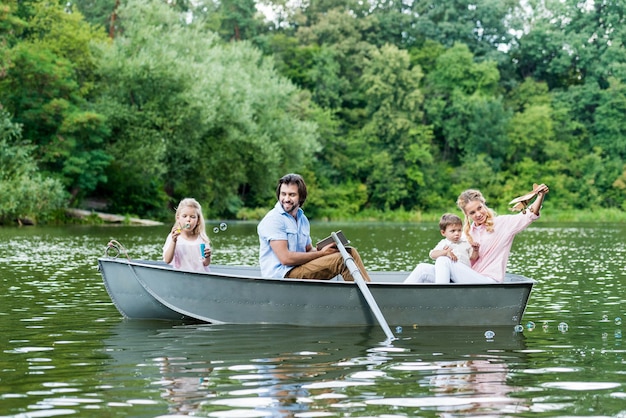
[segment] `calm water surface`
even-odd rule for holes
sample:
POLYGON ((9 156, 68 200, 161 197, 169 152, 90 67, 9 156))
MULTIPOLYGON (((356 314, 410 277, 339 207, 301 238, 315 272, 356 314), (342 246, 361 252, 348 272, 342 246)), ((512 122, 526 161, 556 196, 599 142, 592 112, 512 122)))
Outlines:
MULTIPOLYGON (((523 320, 524 330, 468 328, 398 329, 390 324, 399 339, 386 346, 381 328, 308 329, 295 327, 211 325, 123 320, 109 299, 95 263, 111 238, 123 243, 132 258, 158 259, 169 227, 56 227, 0 228, 0 416, 36 417, 69 416, 110 417, 114 416, 147 417, 182 415, 221 417, 332 417, 571 416, 626 417, 626 352, 622 337, 622 318, 626 319, 625 226, 616 224, 537 224, 517 236, 508 269, 538 280, 523 320), (485 331, 496 332, 492 339, 485 338, 485 331)), ((340 228, 359 249, 369 270, 410 270, 416 262, 427 261, 427 252, 440 238, 436 224, 369 223, 365 224, 312 224, 319 239, 340 228)), ((215 263, 256 265, 258 243, 254 223, 228 223, 227 230, 212 234, 215 263)), ((220 224, 212 221, 210 230, 220 224)))

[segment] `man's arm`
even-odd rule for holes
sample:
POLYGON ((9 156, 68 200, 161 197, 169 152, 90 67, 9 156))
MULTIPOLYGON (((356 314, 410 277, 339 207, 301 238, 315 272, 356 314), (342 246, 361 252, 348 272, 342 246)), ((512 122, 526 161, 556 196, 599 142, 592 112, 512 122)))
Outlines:
POLYGON ((307 252, 296 252, 288 250, 288 244, 287 240, 271 240, 270 245, 281 264, 288 266, 298 266, 323 256, 338 252, 338 249, 332 244, 327 245, 320 250, 319 251, 310 245, 307 246, 307 252))

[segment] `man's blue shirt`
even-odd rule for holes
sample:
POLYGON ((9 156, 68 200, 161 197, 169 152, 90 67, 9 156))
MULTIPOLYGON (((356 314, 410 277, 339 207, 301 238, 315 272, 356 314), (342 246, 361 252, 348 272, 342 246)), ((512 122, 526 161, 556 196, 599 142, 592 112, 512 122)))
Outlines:
POLYGON ((287 240, 289 251, 300 252, 306 252, 307 246, 311 244, 310 229, 310 224, 302 209, 298 208, 296 219, 284 210, 278 201, 274 208, 268 212, 259 224, 257 228, 260 243, 259 260, 261 271, 263 277, 283 278, 287 272, 296 266, 290 266, 282 265, 270 246, 270 242, 274 240, 287 240))

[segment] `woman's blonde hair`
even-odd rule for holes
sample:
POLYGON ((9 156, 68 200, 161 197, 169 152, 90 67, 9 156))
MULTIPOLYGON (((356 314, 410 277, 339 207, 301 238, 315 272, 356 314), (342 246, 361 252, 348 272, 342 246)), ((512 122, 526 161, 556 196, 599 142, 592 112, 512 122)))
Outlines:
POLYGON ((179 203, 176 210, 176 221, 175 226, 178 222, 178 217, 182 209, 186 207, 190 207, 196 210, 196 214, 198 218, 198 222, 192 231, 191 230, 192 235, 199 235, 202 241, 210 245, 210 239, 206 233, 206 229, 205 222, 201 206, 198 201, 193 198, 183 198, 179 203))
POLYGON ((463 230, 465 235, 470 243, 473 244, 473 240, 470 234, 470 226, 471 222, 469 217, 465 210, 466 205, 473 201, 480 201, 486 209, 487 215, 485 222, 485 225, 488 232, 493 232, 495 212, 486 205, 486 200, 480 191, 473 189, 468 189, 460 194, 457 200, 457 206, 464 214, 463 230))

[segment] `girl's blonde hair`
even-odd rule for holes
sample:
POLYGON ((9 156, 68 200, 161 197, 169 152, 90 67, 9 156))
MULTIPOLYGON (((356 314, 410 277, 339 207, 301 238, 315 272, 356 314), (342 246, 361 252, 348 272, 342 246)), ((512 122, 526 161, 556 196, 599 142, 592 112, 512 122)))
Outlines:
POLYGON ((465 210, 467 204, 473 201, 480 201, 486 209, 487 215, 485 222, 485 225, 488 232, 493 232, 494 226, 494 217, 496 216, 495 212, 486 205, 486 200, 480 191, 472 189, 468 189, 460 194, 457 200, 457 206, 464 214, 463 231, 470 244, 474 243, 470 233, 470 227, 471 221, 465 210))
POLYGON ((175 226, 178 222, 178 217, 182 209, 186 207, 190 207, 196 210, 196 214, 198 218, 198 222, 192 231, 191 230, 192 235, 199 235, 202 241, 210 245, 210 239, 206 233, 206 229, 205 222, 201 206, 198 201, 193 198, 183 198, 179 203, 177 207, 175 217, 175 226))

